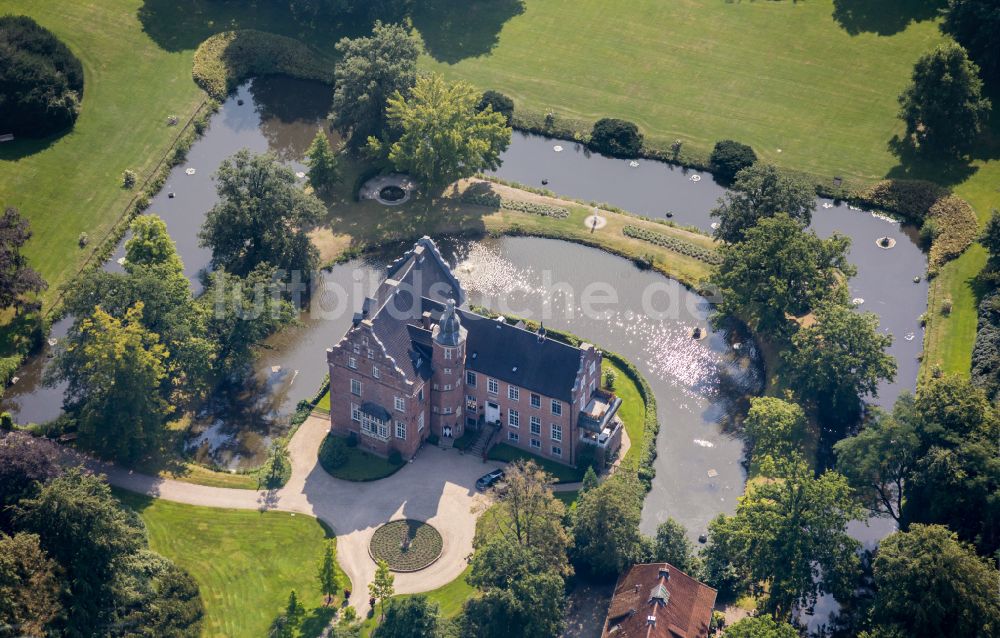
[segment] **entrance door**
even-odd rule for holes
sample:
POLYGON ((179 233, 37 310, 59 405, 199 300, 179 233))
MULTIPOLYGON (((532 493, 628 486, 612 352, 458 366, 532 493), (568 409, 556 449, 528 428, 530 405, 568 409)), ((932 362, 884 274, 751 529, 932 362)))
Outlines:
POLYGON ((499 405, 495 403, 491 402, 487 402, 485 412, 485 420, 490 423, 495 423, 500 421, 500 416, 499 405))

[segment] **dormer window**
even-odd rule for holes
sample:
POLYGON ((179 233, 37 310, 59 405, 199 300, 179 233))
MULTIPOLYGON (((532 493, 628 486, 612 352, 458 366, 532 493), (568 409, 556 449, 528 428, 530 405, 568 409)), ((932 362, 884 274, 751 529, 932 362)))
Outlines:
POLYGON ((372 376, 376 379, 380 379, 380 371, 378 366, 373 364, 372 369, 372 376))
POLYGON ((453 348, 444 348, 444 358, 445 360, 449 360, 453 359, 453 348))

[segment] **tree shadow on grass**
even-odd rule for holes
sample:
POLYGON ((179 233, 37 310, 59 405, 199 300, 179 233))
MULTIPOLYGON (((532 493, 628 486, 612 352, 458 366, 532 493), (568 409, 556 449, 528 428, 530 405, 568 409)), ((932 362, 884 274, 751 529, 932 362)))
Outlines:
POLYGON ((303 638, 313 638, 321 636, 324 631, 337 613, 337 607, 316 607, 303 619, 299 629, 299 636, 303 638))
POLYGON ((906 29, 910 23, 934 19, 946 4, 946 0, 834 0, 833 18, 848 34, 853 35, 869 32, 884 36, 896 34, 906 29))
POLYGON ((457 63, 464 59, 489 54, 497 44, 502 27, 510 19, 524 12, 524 0, 428 0, 419 4, 412 16, 413 25, 421 34, 427 53, 436 60, 450 64, 457 63))
POLYGON ((946 186, 953 186, 964 182, 977 172, 978 167, 972 165, 968 158, 940 156, 926 156, 920 153, 912 144, 898 136, 894 136, 888 143, 888 148, 898 159, 898 164, 889 170, 885 177, 892 179, 912 179, 927 180, 946 186))
POLYGON ((18 138, 9 142, 0 143, 0 162, 7 161, 17 161, 45 150, 51 146, 66 134, 70 132, 73 128, 69 128, 65 130, 43 138, 18 138))
POLYGON ((244 0, 145 0, 137 13, 143 29, 163 50, 172 51, 193 50, 207 38, 219 32, 237 29, 256 29, 298 39, 325 52, 331 52, 336 41, 343 35, 352 35, 363 30, 359 25, 326 24, 313 28, 296 21, 289 9, 288 3, 266 0, 251 3, 244 0))

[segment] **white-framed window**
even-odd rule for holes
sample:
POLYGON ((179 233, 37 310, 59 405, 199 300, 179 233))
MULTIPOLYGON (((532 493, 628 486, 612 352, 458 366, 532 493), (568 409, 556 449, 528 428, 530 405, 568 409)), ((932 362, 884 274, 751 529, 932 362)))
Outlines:
POLYGON ((356 357, 352 356, 350 358, 349 356, 348 364, 349 368, 353 369, 357 369, 358 366, 356 357))
POLYGON ((519 434, 516 432, 508 432, 508 440, 515 442, 519 442, 519 434))
POLYGON ((450 414, 453 412, 453 408, 449 406, 443 408, 443 413, 446 414, 450 414))
POLYGON ((512 385, 508 385, 508 399, 515 401, 519 401, 519 387, 512 385))
POLYGON ((551 451, 552 451, 552 455, 560 457, 562 456, 562 450, 560 446, 552 446, 551 451))
POLYGON ((421 387, 418 391, 418 401, 423 403, 424 399, 424 394, 423 387, 421 387))
POLYGON ((371 348, 367 349, 367 357, 370 359, 374 359, 374 352, 371 348))
POLYGON ((361 381, 357 379, 350 379, 350 389, 351 393, 357 396, 361 396, 362 390, 361 381))
POLYGON ((355 343, 353 344, 352 345, 354 354, 360 354, 360 348, 359 344, 355 343))
POLYGON ((590 375, 593 375, 595 372, 596 363, 595 361, 591 361, 590 363, 589 370, 590 375))
POLYGON ((367 346, 369 345, 369 341, 367 336, 363 334, 362 339, 362 345, 367 346))
POLYGON ((536 409, 540 408, 541 402, 541 396, 535 393, 531 393, 530 398, 530 406, 536 409))
POLYGON ((540 418, 536 416, 530 416, 530 428, 531 434, 536 435, 540 435, 541 425, 540 418))
POLYGON ((476 373, 471 371, 466 371, 466 385, 470 387, 477 387, 477 380, 476 373))
POLYGON ((406 439, 406 423, 397 420, 395 424, 395 434, 396 438, 401 439, 406 439))
POLYGON ((519 414, 517 410, 508 410, 508 425, 512 428, 519 428, 519 414))
POLYGON ((444 368, 443 371, 445 375, 451 375, 452 373, 452 369, 450 368, 444 368))
POLYGON ((444 351, 444 359, 447 360, 452 360, 453 358, 453 348, 445 348, 444 351))
POLYGON ((444 384, 443 389, 444 391, 448 391, 452 390, 452 385, 450 384, 444 384))
POLYGON ((534 449, 540 449, 541 445, 540 440, 532 438, 530 441, 530 447, 534 449))
POLYGON ((476 412, 478 409, 478 403, 477 398, 473 395, 466 395, 466 409, 471 412, 476 412))
POLYGON ((373 365, 372 368, 372 376, 376 379, 380 379, 380 371, 377 365, 373 365))
POLYGON ((498 394, 499 387, 497 380, 492 378, 488 378, 488 393, 494 395, 498 394))
POLYGON ((558 442, 562 442, 562 426, 558 424, 552 423, 550 430, 550 437, 552 441, 558 442))
POLYGON ((424 414, 422 411, 418 416, 418 432, 421 432, 424 428, 424 414))
POLYGON ((361 421, 361 414, 359 406, 353 403, 351 405, 351 417, 352 421, 359 422, 361 421))
POLYGON ((580 405, 579 409, 582 410, 586 407, 586 397, 585 393, 580 395, 580 399, 579 401, 580 405))
POLYGON ((405 411, 406 408, 405 403, 405 398, 397 396, 394 399, 394 408, 398 411, 405 411))
POLYGON ((362 411, 361 418, 361 428, 362 432, 368 435, 385 440, 389 437, 387 422, 362 411))
POLYGON ((562 414, 562 406, 560 402, 556 400, 551 400, 551 410, 552 414, 558 416, 562 414))

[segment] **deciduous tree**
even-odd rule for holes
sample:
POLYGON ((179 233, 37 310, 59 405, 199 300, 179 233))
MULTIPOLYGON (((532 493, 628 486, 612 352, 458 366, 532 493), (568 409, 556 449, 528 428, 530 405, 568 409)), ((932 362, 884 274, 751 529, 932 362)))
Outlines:
POLYGON ((330 540, 325 543, 324 550, 324 554, 319 566, 318 573, 318 578, 320 585, 320 590, 325 598, 325 604, 329 605, 332 601, 338 590, 338 586, 336 572, 334 541, 330 540))
POLYGON ((61 611, 60 590, 63 586, 60 566, 41 549, 38 535, 21 533, 10 536, 0 532, 0 636, 45 636, 47 627, 61 611))
POLYGON ((894 380, 896 371, 896 362, 886 351, 892 343, 892 337, 878 330, 878 316, 873 313, 859 313, 842 303, 823 303, 815 312, 815 323, 798 331, 792 338, 792 348, 782 353, 786 373, 795 392, 800 398, 817 406, 822 422, 840 425, 854 423, 860 414, 862 398, 866 396, 878 397, 878 383, 894 380))
POLYGON ((335 87, 331 116, 334 124, 343 135, 350 135, 347 142, 356 149, 365 145, 369 137, 383 135, 385 127, 386 107, 390 97, 397 93, 407 95, 416 82, 416 64, 419 53, 418 45, 405 28, 398 25, 375 22, 371 36, 341 39, 335 47, 341 58, 335 69, 335 87))
POLYGON ((655 538, 654 561, 668 563, 688 574, 697 577, 700 566, 692 544, 683 525, 672 518, 669 518, 657 527, 655 538))
POLYGON ((859 569, 857 550, 861 545, 846 532, 847 523, 864 515, 861 507, 855 502, 851 489, 842 475, 828 471, 817 477, 801 458, 773 462, 773 467, 763 469, 767 480, 749 484, 734 516, 716 519, 711 532, 722 534, 736 572, 748 574, 756 594, 764 596, 763 607, 778 620, 789 620, 794 605, 809 606, 826 591, 842 597, 850 591, 859 569))
POLYGON ((997 597, 997 585, 1000 575, 993 564, 977 556, 971 547, 961 542, 947 528, 937 525, 913 525, 908 532, 898 532, 881 541, 873 566, 876 589, 874 612, 876 622, 912 638, 929 638, 947 635, 958 636, 993 636, 1000 632, 1000 604, 997 597))
POLYGON ((159 336, 142 326, 143 303, 139 302, 127 311, 123 319, 114 317, 98 307, 71 332, 58 353, 47 378, 50 383, 65 381, 67 386, 63 405, 77 420, 80 443, 111 459, 133 461, 158 443, 171 408, 159 392, 166 373, 165 363, 169 353, 159 340, 159 336))
POLYGON ((780 459, 790 457, 797 453, 801 453, 807 426, 806 416, 801 407, 794 403, 775 397, 758 397, 751 400, 750 408, 744 423, 744 430, 750 449, 749 453, 754 463, 759 463, 762 458, 768 456, 780 459))
POLYGON ((391 599, 386 606, 384 619, 374 635, 378 638, 437 638, 439 634, 439 613, 437 604, 429 602, 426 596, 417 595, 408 597, 391 599))
POLYGON ((643 489, 634 474, 622 470, 596 487, 581 495, 574 510, 572 531, 574 539, 572 554, 576 566, 598 577, 613 577, 636 562, 640 562, 644 557, 644 542, 639 530, 643 489))
POLYGON ((22 218, 16 208, 8 207, 0 219, 0 310, 13 307, 18 313, 29 304, 25 296, 45 290, 48 286, 39 273, 27 265, 27 258, 21 254, 21 248, 32 236, 28 220, 22 218))
POLYGON ((747 231, 763 219, 784 213, 796 221, 804 228, 810 223, 812 212, 815 206, 815 191, 809 183, 802 179, 783 172, 773 165, 760 163, 752 163, 735 173, 735 180, 716 208, 711 211, 711 216, 719 218, 719 225, 713 234, 720 240, 732 243, 742 241, 747 231))
POLYGON ((1000 50, 997 46, 995 35, 1000 31, 1000 5, 992 0, 949 0, 941 26, 942 31, 950 35, 965 48, 969 56, 980 67, 983 80, 989 85, 1000 80, 1000 50))
POLYGON ((900 117, 905 122, 907 138, 913 141, 921 151, 934 155, 961 155, 970 149, 980 134, 990 113, 991 102, 982 95, 982 82, 979 76, 979 69, 968 57, 965 50, 957 44, 947 42, 921 57, 915 65, 911 83, 898 98, 901 106, 900 117))
POLYGON ((385 605, 386 601, 394 595, 394 578, 386 561, 381 559, 377 561, 377 568, 373 580, 369 585, 369 595, 379 603, 382 616, 384 619, 385 605))
POLYGON ((307 281, 318 263, 318 252, 309 239, 306 231, 325 214, 325 208, 315 196, 306 193, 299 187, 294 171, 281 164, 272 154, 254 155, 244 148, 221 164, 216 175, 219 200, 208 212, 199 234, 200 245, 212 249, 212 266, 244 278, 263 263, 289 273, 299 273, 302 281, 307 281))
POLYGON ((722 245, 719 249, 722 261, 711 281, 719 288, 722 300, 719 312, 745 321, 762 336, 780 341, 786 339, 795 329, 790 317, 800 317, 812 311, 825 299, 838 299, 846 303, 846 292, 841 284, 843 276, 852 277, 856 270, 847 261, 850 239, 836 234, 825 240, 803 229, 799 222, 784 213, 773 217, 764 218, 747 231, 742 242, 722 245))
POLYGON ((371 138, 369 145, 373 152, 386 154, 397 170, 408 172, 422 180, 432 189, 439 189, 458 179, 486 170, 494 170, 500 166, 500 155, 510 144, 511 131, 502 114, 489 110, 477 111, 479 95, 472 86, 464 82, 448 83, 439 75, 420 76, 407 97, 398 92, 389 99, 386 114, 391 127, 400 133, 396 140, 371 138))
POLYGON ((799 638, 799 631, 789 623, 776 621, 772 617, 764 615, 744 618, 730 626, 726 629, 724 634, 726 638, 799 638))

